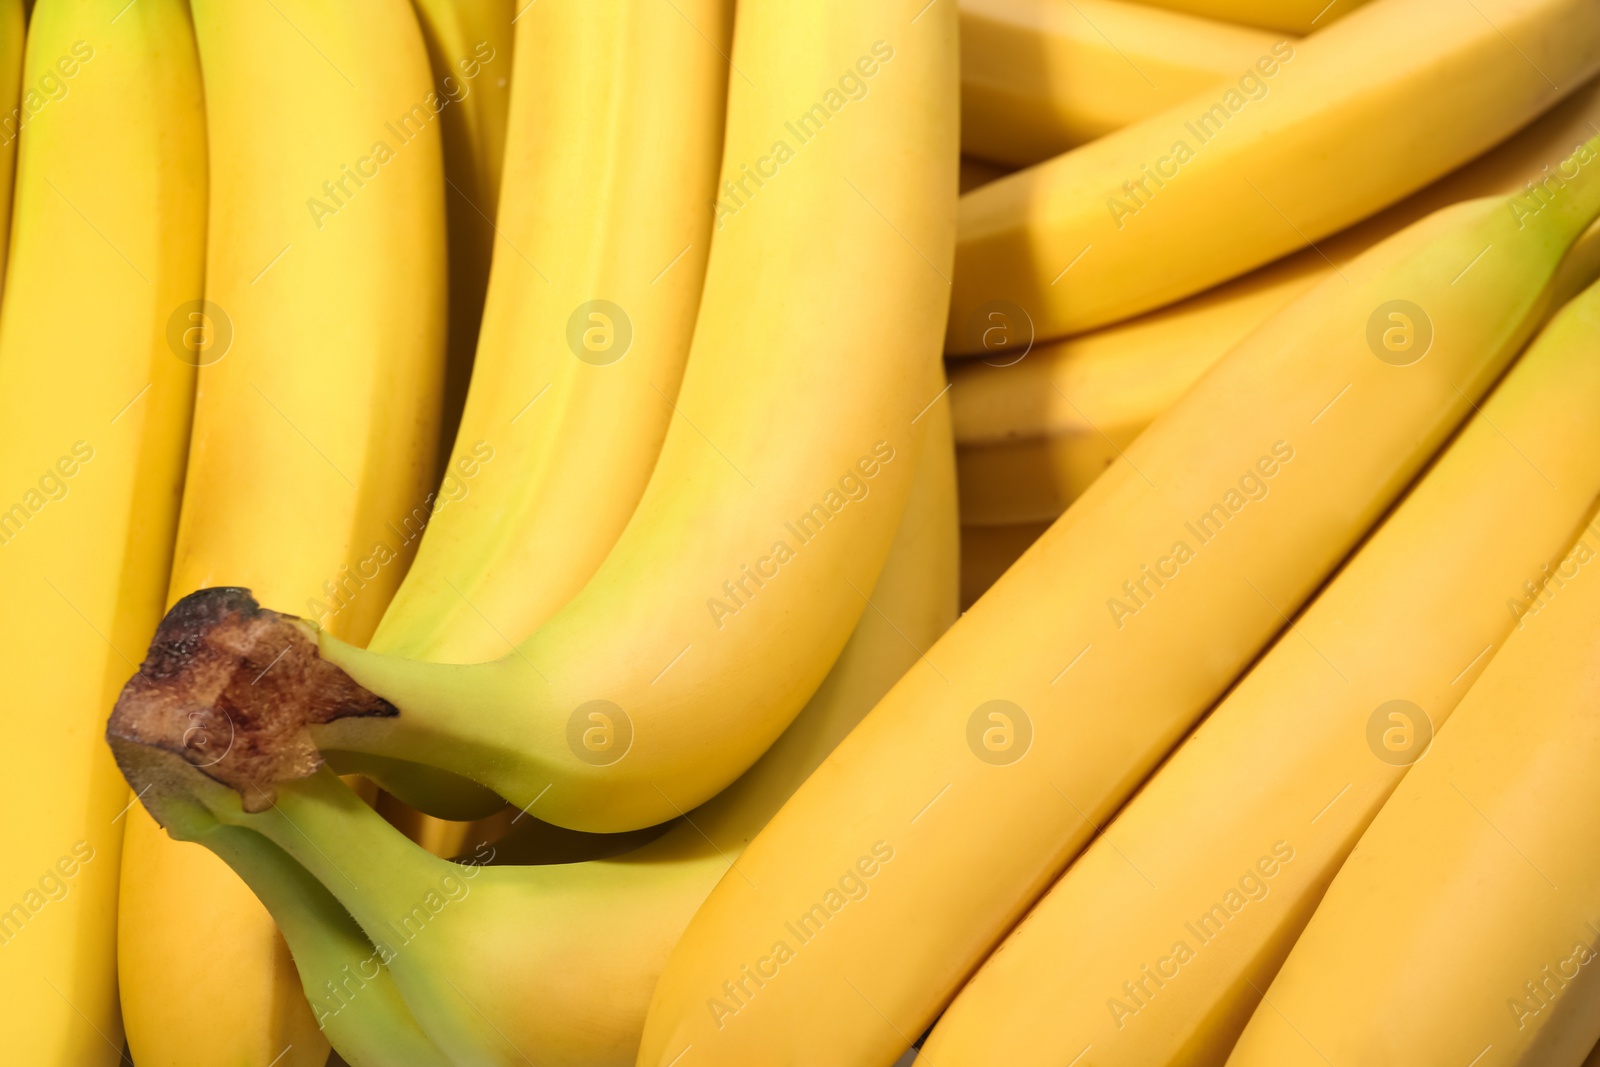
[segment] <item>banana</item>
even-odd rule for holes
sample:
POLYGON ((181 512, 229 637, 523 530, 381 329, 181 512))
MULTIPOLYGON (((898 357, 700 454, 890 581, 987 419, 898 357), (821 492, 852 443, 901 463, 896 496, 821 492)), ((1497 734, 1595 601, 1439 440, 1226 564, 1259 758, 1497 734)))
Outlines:
MULTIPOLYGON (((1447 204, 1488 195, 1530 191, 1600 124, 1600 79, 1593 79, 1529 127, 1485 155, 1376 216, 1324 242, 1181 303, 1077 337, 1043 345, 1018 361, 1014 355, 957 364, 951 373, 964 523, 969 526, 1047 522, 1057 517, 1120 452, 1237 341, 1278 310, 1380 240, 1447 204)), ((1589 264, 1600 251, 1600 233, 1590 231, 1564 266, 1560 291, 1575 293, 1585 284, 1589 264)))
POLYGON ((1232 83, 963 197, 947 347, 955 354, 980 352, 997 315, 1027 336, 1050 339, 1104 325, 1193 294, 1350 225, 1472 158, 1539 114, 1600 67, 1600 8, 1587 0, 1384 0, 1301 42, 1277 44, 1232 83))
MULTIPOLYGON (((405 0, 372 0, 329 6, 302 0, 199 0, 194 5, 210 132, 211 210, 202 323, 211 331, 205 348, 170 592, 229 581, 246 582, 289 603, 321 603, 324 624, 356 642, 367 639, 407 563, 432 483, 445 338, 444 195, 438 125, 426 105, 432 82, 416 18, 405 0)), ((327 1052, 271 918, 226 866, 201 848, 169 841, 137 805, 129 813, 119 926, 122 1003, 133 1054, 141 1064, 190 1063, 197 1041, 217 1063, 320 1065, 327 1052)), ((228 749, 233 727, 225 720, 193 733, 191 743, 209 754, 228 749)))
POLYGON ((1123 0, 960 0, 962 150, 972 156, 1014 166, 1029 166, 1181 103, 1198 92, 1221 88, 1273 47, 1279 37, 1264 31, 1195 17, 1123 0))
POLYGON ((666 435, 688 352, 706 264, 729 69, 723 55, 733 16, 729 0, 701 0, 678 8, 650 0, 595 6, 565 0, 526 7, 517 24, 518 75, 514 86, 499 241, 473 380, 440 503, 413 567, 373 640, 375 651, 443 662, 483 662, 506 654, 577 593, 603 562, 640 500, 666 435))
MULTIPOLYGON (((1152 426, 928 652, 767 825, 693 919, 657 985, 643 1037, 640 1066, 759 1063, 778 1047, 792 1064, 886 1064, 925 1028, 964 979, 1160 758, 1220 694, 1370 526, 1510 360, 1546 310, 1546 289, 1565 251, 1600 211, 1600 179, 1583 172, 1537 214, 1520 218, 1507 200, 1475 201, 1446 210, 1384 243, 1257 329, 1152 426), (866 878, 869 891, 860 901, 839 898, 841 878, 866 878), (728 990, 749 966, 768 981, 728 990)), ((1582 145, 1578 159, 1600 152, 1600 140, 1582 145)))
POLYGON ((1049 523, 1006 526, 963 526, 960 537, 961 555, 961 605, 963 610, 971 606, 1048 528, 1049 523))
MULTIPOLYGON (((1595 514, 1570 555, 1552 570, 1530 609, 1426 753, 1393 792, 1327 890, 1226 1062, 1234 1067, 1337 1063, 1442 1065, 1469 1062, 1492 1048, 1493 1062, 1578 1067, 1600 1037, 1600 985, 1581 975, 1599 958, 1600 870, 1594 858, 1592 813, 1600 803, 1600 780, 1591 772, 1600 748, 1600 719, 1593 704, 1600 679, 1600 583, 1582 569, 1600 538, 1600 513, 1595 514), (1404 1023, 1395 1018, 1397 998, 1404 996, 1404 1023)), ((1589 300, 1577 313, 1586 356, 1592 357, 1599 301, 1589 300)))
POLYGON ((27 18, 22 0, 0 0, 0 291, 3 291, 7 240, 9 231, 17 140, 24 118, 21 94, 24 54, 24 42, 27 18))
POLYGON ((0 666, 7 673, 7 736, 0 750, 0 809, 10 813, 0 867, 0 994, 7 1008, 0 1048, 7 1063, 111 1065, 123 1054, 115 956, 117 882, 128 795, 94 732, 119 679, 158 621, 177 514, 195 382, 176 314, 201 291, 205 249, 206 172, 204 107, 193 32, 182 0, 151 0, 121 14, 122 0, 39 0, 22 75, 29 85, 71 86, 37 110, 20 131, 7 287, 0 318, 0 519, 0 666))
POLYGON ((1200 16, 1301 35, 1322 29, 1364 5, 1371 0, 1139 0, 1158 7, 1200 16))
MULTIPOLYGON (((419 779, 373 760, 405 761, 472 779, 548 822, 585 831, 611 832, 660 823, 708 799, 760 757, 814 692, 854 627, 896 530, 926 433, 926 413, 942 400, 937 317, 949 295, 944 267, 954 238, 957 89, 954 10, 905 1, 885 10, 836 2, 805 14, 762 0, 741 11, 731 63, 761 72, 760 91, 734 72, 723 194, 690 361, 671 428, 640 506, 606 561, 582 592, 505 658, 481 665, 438 664, 366 652, 322 630, 319 653, 400 711, 372 718, 370 700, 354 691, 347 707, 280 701, 271 711, 277 759, 217 764, 213 776, 291 773, 312 740, 345 770, 370 771, 389 791, 416 806, 419 779)), ((284 616, 267 612, 289 644, 306 644, 309 632, 284 616)))
MULTIPOLYGON (((1067 871, 955 998, 923 1048, 924 1063, 1062 1064, 1088 1047, 1095 1066, 1222 1063, 1321 895, 1374 815, 1519 622, 1507 608, 1563 559, 1600 496, 1600 286, 1594 286, 1552 320, 1454 442, 1335 579, 1067 871)), ((1382 1060, 1350 1050, 1333 1062, 1424 1062, 1408 1055, 1382 1060)), ((1584 552, 1592 551, 1600 533, 1587 532, 1584 552)))
POLYGON ((413 0, 428 52, 435 88, 441 102, 441 132, 447 184, 446 214, 449 243, 449 337, 440 434, 441 466, 448 464, 472 370, 495 242, 495 224, 507 133, 512 61, 514 0, 413 0))
MULTIPOLYGON (((457 1063, 522 1062, 521 1054, 542 1065, 632 1065, 651 988, 672 945, 693 912, 764 822, 955 617, 957 555, 954 471, 947 405, 929 412, 931 438, 871 604, 826 680, 788 730, 741 779, 648 846, 606 861, 532 867, 478 866, 500 850, 480 845, 467 867, 450 867, 404 841, 330 779, 296 784, 280 794, 278 812, 248 816, 234 797, 219 817, 178 796, 152 801, 173 835, 207 844, 248 877, 253 855, 228 851, 229 842, 204 831, 220 817, 228 834, 259 840, 256 830, 287 846, 323 883, 289 892, 280 876, 251 881, 285 930, 309 994, 341 1054, 375 1039, 385 1024, 379 1018, 351 1019, 345 1012, 366 1007, 368 982, 401 989, 412 1008, 393 1020, 396 1031, 421 1021, 457 1063), (353 978, 340 967, 372 958, 378 949, 345 948, 349 920, 321 903, 334 895, 387 950, 387 967, 361 966, 353 978), (439 927, 427 929, 395 901, 421 902, 442 886, 439 927), (346 881, 345 873, 382 870, 381 885, 346 881), (313 906, 323 913, 295 925, 313 906)), ((121 720, 109 732, 129 768, 141 767, 137 730, 121 720)), ((397 1051, 385 1064, 412 1063, 397 1051)))

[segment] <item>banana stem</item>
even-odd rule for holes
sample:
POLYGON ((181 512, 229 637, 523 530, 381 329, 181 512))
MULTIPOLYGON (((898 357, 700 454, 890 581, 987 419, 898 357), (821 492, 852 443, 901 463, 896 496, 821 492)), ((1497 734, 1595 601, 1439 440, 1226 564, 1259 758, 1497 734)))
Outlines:
POLYGON ((378 950, 335 897, 279 847, 254 831, 216 823, 193 834, 190 838, 215 852, 241 877, 271 913, 289 945, 306 995, 321 1027, 339 1054, 353 1067, 448 1067, 450 1061, 419 1028, 378 950))

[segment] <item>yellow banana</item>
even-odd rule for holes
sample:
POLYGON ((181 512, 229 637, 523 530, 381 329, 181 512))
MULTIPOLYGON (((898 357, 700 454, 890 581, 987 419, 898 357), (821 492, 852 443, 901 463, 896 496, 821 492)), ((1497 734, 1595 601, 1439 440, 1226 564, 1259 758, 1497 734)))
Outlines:
POLYGON ((1221 88, 1272 48, 1279 38, 1265 31, 1172 12, 1125 0, 961 0, 962 150, 976 157, 1014 166, 1029 166, 1181 103, 1200 91, 1221 88))
MULTIPOLYGON (((21 89, 23 75, 24 43, 27 18, 22 0, 0 0, 0 290, 3 290, 7 241, 9 230, 17 140, 24 118, 21 89)), ((52 84, 59 82, 61 75, 55 74, 52 84)))
MULTIPOLYGON (((970 526, 1046 522, 1057 517, 1118 454, 1229 348, 1262 321, 1372 245, 1432 211, 1461 200, 1531 189, 1600 124, 1600 79, 1594 79, 1506 143, 1378 215, 1320 244, 1173 306, 1073 338, 1042 345, 1021 359, 999 354, 988 362, 963 362, 952 368, 952 402, 955 414, 964 523, 970 526)), ((1564 268, 1560 291, 1575 293, 1587 281, 1589 265, 1600 252, 1600 233, 1589 232, 1564 268)))
MULTIPOLYGON (((416 18, 405 0, 369 0, 330 7, 305 0, 198 0, 194 5, 210 134, 212 195, 202 324, 211 331, 196 359, 203 364, 171 587, 174 597, 197 586, 236 581, 288 602, 329 604, 323 622, 355 642, 367 639, 412 552, 432 482, 445 337, 444 197, 438 123, 426 104, 431 80, 416 18)), ((140 808, 130 811, 119 926, 122 1001, 132 1050, 141 1066, 190 1063, 198 1041, 214 1063, 320 1065, 327 1051, 269 915, 228 868, 201 848, 168 840, 140 808)), ((225 721, 191 735, 202 762, 229 745, 233 727, 225 721)))
MULTIPOLYGON (((170 796, 153 800, 173 834, 206 843, 250 879, 284 927, 311 999, 346 1059, 392 1029, 403 1034, 418 1021, 458 1063, 500 1062, 585 1067, 633 1065, 651 988, 669 951, 693 912, 762 824, 956 616, 955 474, 946 405, 929 412, 930 436, 893 546, 867 610, 826 680, 788 730, 742 778, 649 845, 613 859, 578 864, 451 869, 405 843, 330 780, 298 783, 280 794, 279 814, 242 816, 236 796, 213 816, 170 796), (289 886, 291 871, 262 870, 272 859, 256 834, 248 826, 290 849, 323 884, 289 886), (391 952, 383 970, 352 939, 333 895, 391 952), (426 931, 397 901, 420 901, 440 885, 451 906, 441 909, 440 927, 426 931), (346 882, 339 870, 382 870, 385 889, 346 882), (392 1001, 390 987, 401 989, 411 1008, 379 1016, 372 1000, 392 1001), (214 833, 217 818, 234 825, 214 833)), ((137 724, 112 723, 113 745, 138 736, 137 724)), ((142 757, 119 746, 126 767, 138 768, 142 757)), ((483 846, 468 863, 502 858, 483 846)), ((396 1055, 384 1064, 434 1061, 396 1055)))
POLYGON ((513 53, 514 0, 413 0, 427 49, 441 116, 441 132, 447 185, 446 214, 449 243, 449 339, 439 439, 442 464, 447 464, 470 380, 495 241, 495 224, 506 141, 513 53))
POLYGON ((728 0, 700 0, 680 8, 650 0, 603 5, 561 0, 526 7, 517 24, 518 76, 515 83, 499 244, 472 386, 438 509, 413 567, 373 640, 374 651, 447 663, 481 661, 506 654, 580 590, 600 566, 639 502, 668 429, 693 330, 706 262, 728 74, 724 51, 733 15, 728 0))
MULTIPOLYGON (((923 1048, 925 1064, 993 1062, 1022 1065, 1065 1063, 1085 1049, 1095 1067, 1222 1063, 1320 896, 1372 818, 1519 621, 1507 607, 1563 558, 1600 492, 1600 285, 1567 306, 1545 329, 1457 439, 1338 576, 1051 889, 958 995, 923 1048)), ((1409 1056, 1380 1060, 1348 1050, 1332 1062, 1424 1062, 1409 1056)), ((1343 1019, 1346 1001, 1326 989, 1327 1001, 1343 1019)), ((1431 973, 1440 958, 1423 953, 1431 973)))
MULTIPOLYGON (((1600 177, 1584 172, 1535 216, 1519 219, 1508 200, 1475 201, 1446 210, 1382 244, 1256 330, 1147 430, 911 670, 768 824, 690 923, 655 991, 641 1051, 641 1067, 760 1063, 773 1047, 787 1050, 788 1063, 884 1064, 928 1025, 959 984, 1195 719, 1213 702, 1374 521, 1507 363, 1545 311, 1546 289, 1565 251, 1600 211, 1600 177), (840 900, 839 879, 856 871, 871 882, 862 900, 840 900), (747 966, 776 976, 759 988, 724 989, 747 966)), ((1600 158, 1600 140, 1583 145, 1579 158, 1600 158)))
POLYGON ((0 628, 0 663, 7 675, 7 738, 0 750, 0 808, 9 813, 0 904, 0 993, 7 1006, 0 1058, 15 1064, 114 1065, 122 1056, 115 950, 118 868, 128 796, 93 726, 160 616, 195 383, 175 314, 202 290, 206 193, 204 113, 198 59, 185 3, 152 0, 120 15, 121 1, 41 0, 33 19, 23 76, 28 83, 71 86, 34 113, 21 131, 7 287, 0 317, 0 628))
POLYGON ((1295 34, 1305 34, 1322 29, 1365 4, 1371 0, 1140 0, 1140 2, 1175 11, 1295 34))
MULTIPOLYGON (((1327 890, 1226 1062, 1236 1067, 1338 1063, 1444 1065, 1492 1056, 1495 1063, 1578 1067, 1600 1036, 1600 984, 1583 972, 1597 963, 1600 874, 1594 855, 1592 814, 1600 803, 1600 779, 1591 772, 1600 747, 1594 696, 1600 681, 1600 583, 1583 569, 1600 539, 1600 514, 1594 514, 1573 550, 1550 574, 1526 615, 1422 758, 1393 792, 1327 890), (1405 1022, 1395 1015, 1403 998, 1405 1022)), ((1600 326, 1598 299, 1577 310, 1572 328, 1590 359, 1600 326)))
POLYGON ((1090 329, 1185 297, 1346 227, 1463 163, 1520 127, 1600 67, 1600 7, 1583 0, 1384 0, 1301 42, 1277 44, 1231 83, 963 197, 947 347, 952 353, 979 353, 997 314, 1028 336, 1049 339, 1090 329))
MULTIPOLYGON (((398 716, 367 717, 373 703, 357 693, 346 706, 280 700, 270 710, 279 754, 308 751, 295 719, 309 714, 314 740, 348 767, 373 757, 411 762, 473 779, 552 824, 605 833, 659 823, 711 797, 759 758, 809 699, 856 624, 900 520, 931 410, 942 399, 937 320, 949 293, 943 268, 954 237, 957 85, 954 8, 899 3, 887 9, 832 3, 799 20, 770 0, 742 9, 731 62, 761 70, 760 90, 735 75, 730 105, 724 193, 691 357, 674 420, 639 510, 585 590, 504 659, 454 666, 367 653, 323 631, 319 653, 400 709, 398 716)), ((218 763, 214 777, 263 771, 265 787, 287 762, 218 763)), ((281 615, 261 613, 292 646, 307 643, 305 629, 281 615)), ((405 800, 415 780, 379 767, 379 781, 405 800)))

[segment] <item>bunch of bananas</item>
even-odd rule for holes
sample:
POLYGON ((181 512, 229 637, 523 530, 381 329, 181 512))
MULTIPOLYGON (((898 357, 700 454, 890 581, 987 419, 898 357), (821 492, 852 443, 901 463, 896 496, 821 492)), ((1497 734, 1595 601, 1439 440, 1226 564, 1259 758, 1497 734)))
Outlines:
POLYGON ((1600 241, 1600 5, 1594 0, 536 0, 0 0, 0 664, 11 686, 0 764, 0 986, 3 1063, 193 1067, 1200 1065, 1600 1065, 1600 777, 1600 241))

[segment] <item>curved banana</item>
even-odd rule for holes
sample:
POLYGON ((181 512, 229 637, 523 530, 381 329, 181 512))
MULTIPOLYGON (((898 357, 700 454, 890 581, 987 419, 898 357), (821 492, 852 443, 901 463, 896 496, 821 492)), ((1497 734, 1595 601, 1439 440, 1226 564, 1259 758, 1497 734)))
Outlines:
POLYGON ((471 388, 440 500, 412 568, 374 638, 373 649, 390 655, 446 662, 476 662, 500 657, 533 632, 585 585, 606 557, 640 500, 668 430, 691 339, 705 270, 729 69, 723 55, 733 16, 729 0, 702 0, 679 6, 644 0, 596 5, 562 0, 527 6, 517 23, 517 63, 498 246, 471 388))
POLYGON ((8 1064, 112 1065, 122 1056, 116 965, 117 879, 128 795, 93 728, 159 617, 177 513, 195 381, 174 314, 201 292, 205 259, 205 113, 193 33, 183 0, 149 0, 115 21, 122 0, 39 0, 23 74, 29 84, 70 84, 70 106, 54 98, 21 129, 7 287, 0 316, 0 523, 0 667, 7 675, 7 741, 0 749, 0 808, 11 814, 0 860, 0 994, 7 1006, 0 1055, 8 1064))
POLYGON ((1171 107, 1204 90, 1222 87, 1272 48, 1278 37, 1265 31, 1179 14, 1124 0, 960 0, 962 152, 1010 166, 1029 166, 1171 107))
MULTIPOLYGON (((956 364, 951 373, 964 523, 970 526, 1047 522, 1058 516, 1119 453, 1236 342, 1272 314, 1380 240, 1447 204, 1488 195, 1529 192, 1600 125, 1600 79, 1593 79, 1515 137, 1389 209, 1327 241, 1175 305, 1083 335, 1039 346, 1018 362, 1009 357, 956 364)), ((1587 281, 1589 265, 1600 250, 1600 233, 1590 231, 1564 266, 1558 291, 1575 294, 1587 281)))
MULTIPOLYGON (((416 18, 405 0, 372 0, 329 6, 306 0, 195 0, 194 14, 204 72, 211 158, 211 222, 201 323, 212 331, 195 359, 202 364, 171 593, 232 580, 288 602, 319 605, 324 623, 355 642, 368 638, 414 548, 405 537, 425 513, 433 473, 445 339, 444 190, 437 121, 426 110, 431 78, 416 18)), ((291 1046, 278 1067, 319 1067, 327 1050, 271 918, 233 873, 204 849, 168 840, 137 805, 130 811, 118 931, 123 1007, 133 1055, 142 1063, 186 1063, 200 1040, 215 1062, 268 1063, 291 1046)), ((208 760, 234 733, 225 719, 190 738, 208 760)))
MULTIPOLYGON (((926 654, 769 823, 740 860, 741 878, 724 878, 691 923, 656 987, 641 1052, 640 1067, 746 1064, 779 1047, 796 1063, 887 1063, 927 1026, 965 978, 1149 770, 1234 679, 1399 493, 1513 356, 1545 311, 1547 288, 1565 251, 1600 211, 1600 174, 1583 173, 1537 215, 1519 219, 1504 199, 1458 204, 1385 242, 1257 329, 1152 426, 926 654), (752 994, 722 987, 749 966, 780 975, 752 994), (829 895, 851 871, 871 879, 869 895, 847 903, 829 895)), ((1583 158, 1600 151, 1600 138, 1581 147, 1583 158)))
POLYGON ((513 53, 515 0, 413 0, 428 54, 440 111, 446 183, 446 216, 449 239, 449 339, 439 440, 441 467, 448 465, 474 362, 495 240, 495 227, 507 133, 513 53))
POLYGON ((1144 3, 1174 11, 1294 34, 1307 34, 1324 28, 1364 5, 1371 0, 1139 0, 1144 3))
POLYGON ((1433 0, 1384 0, 1299 43, 1277 45, 1228 85, 963 197, 947 348, 960 355, 982 352, 995 314, 1043 340, 1080 332, 1186 297, 1341 229, 1404 196, 1488 148, 1563 97, 1557 85, 1576 86, 1600 67, 1600 8, 1587 0, 1486 0, 1441 5, 1433 0))
MULTIPOLYGON (((0 292, 3 288, 12 204, 13 181, 18 137, 25 118, 21 90, 24 71, 24 45, 27 17, 22 0, 0 0, 0 292)), ((52 84, 60 83, 60 74, 55 74, 52 84)))
MULTIPOLYGON (((416 805, 418 779, 372 758, 425 764, 478 782, 547 822, 608 833, 659 823, 709 798, 759 759, 818 686, 859 618, 897 527, 932 407, 942 392, 937 319, 949 294, 943 267, 954 236, 957 89, 954 11, 903 1, 885 10, 834 2, 799 19, 773 0, 758 0, 741 10, 732 63, 762 70, 759 92, 735 73, 730 104, 724 190, 691 357, 663 449, 639 508, 605 562, 584 590, 508 656, 488 664, 449 665, 367 653, 322 632, 321 654, 400 709, 398 716, 341 718, 313 728, 314 739, 343 769, 370 771, 390 792, 416 805)), ((284 704, 277 745, 301 744, 288 719, 314 709, 284 704)))
MULTIPOLYGON (((1600 493, 1600 288, 1595 285, 1552 320, 1457 438, 1340 573, 1046 894, 956 997, 923 1048, 925 1063, 1062 1064, 1091 1044, 1096 1067, 1223 1063, 1274 973, 1361 833, 1519 621, 1506 607, 1567 554, 1600 493)), ((1333 1062, 1426 1062, 1392 1053, 1387 1060, 1349 1050, 1333 1062)), ((1342 1020, 1345 1000, 1324 990, 1342 1020)))
MULTIPOLYGON (((262 900, 280 917, 319 1015, 347 1028, 332 1040, 348 1060, 353 1044, 373 1041, 380 1019, 347 1019, 343 1012, 361 1004, 369 981, 400 988, 411 1007, 395 1026, 418 1020, 458 1062, 533 1062, 554 1067, 622 1067, 633 1064, 651 989, 670 950, 693 912, 767 819, 955 617, 957 551, 954 474, 947 405, 929 412, 930 436, 896 538, 867 610, 821 688, 772 748, 738 781, 646 847, 604 861, 531 867, 478 867, 499 850, 481 845, 464 868, 444 864, 404 841, 330 778, 295 784, 280 793, 280 814, 242 815, 237 797, 214 803, 223 820, 268 834, 323 881, 296 899, 285 899, 276 879, 263 884, 262 900), (329 952, 322 943, 348 940, 339 916, 326 915, 299 926, 284 921, 282 910, 316 908, 330 894, 337 897, 386 950, 329 952), (424 902, 435 891, 439 923, 399 901, 424 902), (381 869, 383 879, 358 886, 345 875, 381 869), (358 966, 372 957, 387 958, 387 968, 358 966), (312 973, 333 974, 333 986, 323 988, 312 973), (358 962, 354 982, 339 968, 358 962), (319 959, 308 968, 302 948, 319 959)), ((172 834, 207 844, 237 867, 254 858, 226 852, 227 843, 205 835, 193 801, 162 794, 153 802, 172 834)), ((115 720, 109 732, 133 778, 138 779, 137 724, 115 720)), ((198 777, 201 796, 222 793, 198 777)), ((413 1062, 399 1055, 385 1063, 413 1062)))
MULTIPOLYGON (((1227 1061, 1233 1067, 1341 1062, 1434 1065, 1468 1062, 1492 1046, 1495 1062, 1578 1067, 1600 1036, 1600 986, 1582 972, 1597 961, 1595 919, 1600 912, 1600 866, 1594 861, 1592 812, 1600 805, 1600 779, 1591 772, 1600 750, 1600 720, 1593 701, 1600 682, 1600 583, 1581 569, 1600 538, 1600 513, 1595 513, 1573 551, 1549 575, 1531 608, 1427 751, 1376 816, 1320 901, 1227 1061), (1406 1022, 1398 1025, 1393 1008, 1404 995, 1406 1022)), ((1598 300, 1579 310, 1586 355, 1592 358, 1598 300)))

